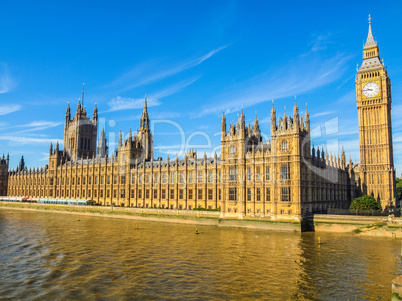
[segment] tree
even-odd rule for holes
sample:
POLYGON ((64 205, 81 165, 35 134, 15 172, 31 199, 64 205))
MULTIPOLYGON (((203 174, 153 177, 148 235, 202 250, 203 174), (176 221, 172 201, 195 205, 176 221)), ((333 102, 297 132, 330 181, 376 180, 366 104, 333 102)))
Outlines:
POLYGON ((396 178, 396 191, 397 199, 400 200, 402 199, 402 179, 400 178, 396 178))
POLYGON ((377 201, 376 201, 374 197, 366 195, 363 196, 355 199, 354 199, 351 204, 349 209, 354 210, 381 210, 381 204, 377 201))

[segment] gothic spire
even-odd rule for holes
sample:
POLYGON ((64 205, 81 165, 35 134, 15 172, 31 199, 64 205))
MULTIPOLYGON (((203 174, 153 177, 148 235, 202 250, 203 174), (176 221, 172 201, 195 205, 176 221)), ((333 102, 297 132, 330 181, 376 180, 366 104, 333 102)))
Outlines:
POLYGON ((85 85, 83 82, 82 95, 82 106, 84 106, 84 85, 85 85))
POLYGON ((147 114, 147 95, 145 95, 144 107, 143 114, 147 114))
POLYGON ((365 48, 368 47, 376 46, 377 44, 374 39, 372 32, 371 25, 371 17, 369 14, 369 29, 367 38, 366 42, 364 46, 365 48))

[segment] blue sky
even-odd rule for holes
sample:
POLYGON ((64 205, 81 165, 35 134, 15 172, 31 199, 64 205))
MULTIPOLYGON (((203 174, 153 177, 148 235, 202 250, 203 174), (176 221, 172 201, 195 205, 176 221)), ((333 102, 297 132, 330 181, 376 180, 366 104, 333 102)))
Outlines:
POLYGON ((119 129, 126 135, 131 127, 134 132, 139 126, 139 117, 142 111, 144 95, 148 95, 150 119, 154 122, 155 157, 174 157, 183 144, 188 148, 196 148, 200 154, 219 152, 221 115, 223 107, 227 113, 227 123, 235 122, 243 105, 247 121, 252 122, 257 111, 261 129, 268 139, 270 134, 269 118, 273 98, 278 116, 284 114, 285 106, 291 115, 296 95, 301 112, 308 105, 312 123, 314 144, 325 144, 333 154, 341 150, 334 145, 344 145, 347 157, 359 161, 358 129, 354 82, 357 63, 362 63, 362 46, 368 31, 368 13, 372 16, 373 33, 378 43, 392 82, 394 157, 398 176, 402 171, 402 118, 402 92, 401 23, 402 3, 389 0, 386 6, 377 1, 282 1, 88 1, 43 2, 39 5, 31 1, 11 1, 2 3, 0 23, 1 30, 0 66, 0 154, 9 152, 12 169, 17 165, 22 154, 28 167, 36 167, 46 165, 50 141, 63 141, 64 113, 69 100, 74 114, 85 82, 85 104, 91 116, 95 102, 99 106, 100 128, 105 127, 110 146, 114 150, 119 129))

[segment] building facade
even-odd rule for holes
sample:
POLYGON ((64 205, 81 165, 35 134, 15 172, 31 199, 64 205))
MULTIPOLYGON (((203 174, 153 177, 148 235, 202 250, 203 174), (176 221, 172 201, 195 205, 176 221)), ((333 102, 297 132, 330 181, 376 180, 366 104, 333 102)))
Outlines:
POLYGON ((269 141, 263 141, 257 116, 252 124, 246 125, 243 109, 236 123, 227 126, 224 113, 221 122, 221 154, 209 158, 205 155, 198 158, 196 151, 188 151, 183 159, 154 159, 153 140, 147 108, 146 97, 139 130, 135 133, 130 132, 124 140, 120 132, 116 151, 108 157, 105 133, 103 129, 96 147, 98 110, 95 105, 92 121, 87 117, 85 107, 79 102, 75 117, 71 119, 69 104, 66 111, 63 150, 59 150, 59 145, 49 147, 49 165, 39 169, 19 168, 8 173, 8 195, 35 198, 64 198, 91 199, 101 205, 109 205, 149 208, 191 209, 197 208, 220 209, 222 216, 232 217, 258 216, 273 219, 297 219, 309 213, 347 208, 354 198, 362 194, 371 194, 383 203, 383 208, 395 205, 395 174, 393 168, 390 83, 386 70, 378 59, 378 47, 372 36, 370 23, 368 37, 364 50, 363 64, 356 77, 356 93, 359 119, 360 144, 362 163, 347 161, 343 148, 339 157, 311 147, 310 134, 310 118, 307 108, 304 117, 300 115, 296 99, 291 116, 277 116, 273 103, 271 111, 271 135, 269 141), (371 93, 378 85, 380 92, 371 93))

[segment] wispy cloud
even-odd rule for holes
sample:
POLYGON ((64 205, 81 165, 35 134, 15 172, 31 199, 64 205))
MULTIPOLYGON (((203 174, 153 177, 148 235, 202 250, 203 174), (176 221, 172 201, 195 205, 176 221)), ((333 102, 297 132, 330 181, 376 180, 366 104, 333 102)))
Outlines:
MULTIPOLYGON (((164 89, 152 94, 147 97, 147 101, 148 107, 157 106, 161 104, 160 99, 169 96, 178 92, 190 85, 199 79, 199 76, 181 81, 164 89)), ((109 103, 109 110, 105 112, 119 111, 123 110, 136 109, 142 108, 144 104, 144 98, 123 98, 118 96, 111 99, 109 103)))
POLYGON ((120 87, 123 92, 134 88, 152 83, 166 78, 199 65, 230 45, 228 44, 217 48, 199 57, 185 60, 164 65, 155 61, 144 63, 134 68, 113 81, 108 87, 114 87, 112 88, 120 87))
POLYGON ((9 72, 6 64, 2 63, 0 63, 0 94, 3 94, 8 92, 14 87, 15 83, 15 82, 12 78, 9 72))
POLYGON ((322 59, 312 54, 305 56, 299 56, 296 60, 292 60, 283 67, 278 70, 269 70, 247 81, 237 84, 236 87, 228 87, 225 92, 213 99, 209 105, 201 108, 193 117, 200 117, 221 111, 223 107, 229 112, 239 109, 243 105, 246 107, 251 106, 274 99, 278 99, 295 95, 299 95, 330 83, 340 78, 346 69, 346 66, 351 57, 343 54, 338 54, 330 58, 322 59))
POLYGON ((20 125, 16 126, 17 127, 29 127, 29 129, 24 130, 20 131, 18 131, 22 133, 25 132, 29 132, 38 131, 54 127, 58 126, 62 124, 61 122, 43 121, 34 121, 28 124, 20 125))
MULTIPOLYGON (((5 115, 21 110, 22 107, 19 105, 7 105, 5 106, 0 106, 0 115, 5 115)), ((2 93, 0 90, 0 94, 2 93)), ((0 88, 1 90, 1 86, 0 88)))
POLYGON ((310 117, 313 118, 323 116, 330 115, 336 113, 333 111, 323 111, 325 112, 320 112, 313 115, 310 117))
POLYGON ((15 142, 19 144, 46 144, 55 143, 59 142, 59 144, 62 144, 63 139, 40 138, 28 137, 8 136, 0 136, 0 141, 4 141, 15 142))
MULTIPOLYGON (((105 112, 108 112, 119 111, 123 110, 136 109, 142 108, 144 105, 144 98, 123 98, 119 96, 116 97, 111 99, 111 100, 108 104, 109 106, 109 110, 105 112)), ((147 98, 147 103, 148 107, 157 106, 161 104, 158 99, 152 98, 147 98)))
POLYGON ((157 99, 161 99, 168 96, 172 95, 180 91, 186 87, 192 84, 200 78, 200 76, 196 76, 189 79, 184 80, 177 83, 168 87, 153 94, 151 94, 149 95, 157 99))

